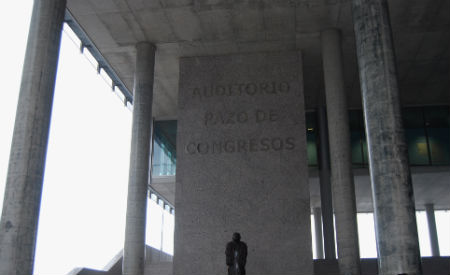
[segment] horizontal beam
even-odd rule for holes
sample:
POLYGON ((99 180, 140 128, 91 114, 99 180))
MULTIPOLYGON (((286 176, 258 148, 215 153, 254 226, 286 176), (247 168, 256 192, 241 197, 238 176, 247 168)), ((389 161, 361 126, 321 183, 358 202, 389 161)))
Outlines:
POLYGON ((124 105, 128 102, 131 104, 133 103, 133 94, 129 91, 125 85, 112 68, 112 67, 103 56, 98 49, 75 19, 68 9, 66 9, 64 22, 68 25, 81 41, 81 49, 87 48, 89 51, 96 60, 98 64, 98 70, 102 69, 108 74, 112 81, 112 87, 114 90, 117 86, 125 97, 124 105))

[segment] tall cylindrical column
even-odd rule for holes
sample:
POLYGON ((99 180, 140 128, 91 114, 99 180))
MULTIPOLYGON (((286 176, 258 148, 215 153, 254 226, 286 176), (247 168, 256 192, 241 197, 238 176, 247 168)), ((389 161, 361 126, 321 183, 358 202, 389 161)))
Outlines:
POLYGON ((407 156, 407 150, 401 116, 400 101, 396 73, 395 59, 391 28, 386 0, 352 0, 353 19, 360 79, 364 111, 365 124, 368 147, 369 164, 372 188, 378 255, 379 274, 383 275, 404 274, 413 275, 422 274, 412 185, 407 156))
POLYGON ((150 158, 151 138, 153 84, 154 78, 155 46, 146 42, 141 42, 136 45, 137 52, 134 85, 133 110, 132 135, 131 146, 128 190, 126 224, 123 267, 123 275, 140 275, 144 274, 145 262, 145 245, 146 223, 147 194, 150 177, 150 167, 151 163, 150 158))
POLYGON ((331 181, 333 192, 333 203, 335 215, 336 230, 338 253, 338 259, 340 274, 347 275, 360 274, 360 268, 359 247, 356 214, 356 205, 351 156, 349 123, 344 82, 341 44, 339 31, 335 29, 322 31, 321 36, 327 112, 329 137, 331 172, 331 181))
POLYGON ((313 210, 315 229, 315 239, 316 253, 316 257, 319 259, 323 259, 324 257, 322 233, 322 212, 320 207, 314 207, 313 210))
POLYGON ((334 222, 332 200, 332 195, 330 175, 329 145, 328 136, 328 131, 325 107, 319 107, 317 110, 317 115, 319 130, 319 166, 320 192, 322 213, 323 235, 325 255, 325 259, 336 259, 334 229, 334 222))
POLYGON ((16 275, 33 274, 33 267, 38 221, 40 206, 51 115, 62 28, 66 4, 66 0, 35 0, 31 20, 18 103, 6 184, 2 215, 0 225, 0 274, 16 275))
POLYGON ((437 257, 441 256, 440 255, 439 245, 437 232, 435 216, 434 209, 434 205, 432 204, 427 204, 425 205, 426 209, 426 213, 428 225, 429 236, 432 254, 432 256, 437 257))

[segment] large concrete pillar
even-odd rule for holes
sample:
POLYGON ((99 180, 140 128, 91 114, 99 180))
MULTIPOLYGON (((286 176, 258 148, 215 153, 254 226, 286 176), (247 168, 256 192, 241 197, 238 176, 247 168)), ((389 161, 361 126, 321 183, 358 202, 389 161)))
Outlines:
POLYGON ((324 257, 323 245, 322 230, 322 212, 320 207, 314 207, 313 210, 315 229, 315 241, 316 255, 317 259, 323 259, 324 257))
POLYGON ((136 45, 137 54, 136 61, 134 85, 133 110, 132 133, 129 176, 126 222, 123 268, 123 275, 143 275, 145 264, 145 245, 146 223, 147 194, 150 177, 150 167, 151 163, 150 158, 151 138, 153 84, 154 78, 155 46, 146 42, 141 42, 136 45))
POLYGON ((325 255, 325 259, 336 259, 334 231, 334 222, 332 200, 332 195, 330 175, 329 145, 328 136, 328 130, 325 107, 319 107, 317 110, 318 115, 319 137, 320 142, 319 147, 319 166, 320 192, 322 213, 323 235, 325 255))
POLYGON ((365 124, 368 146, 369 164, 373 197, 378 256, 379 274, 384 275, 395 275, 404 273, 409 275, 422 274, 414 204, 413 190, 407 155, 407 149, 401 117, 400 101, 396 73, 395 59, 391 27, 386 0, 352 0, 353 19, 364 112, 365 124))
POLYGON ((36 0, 34 3, 24 63, 9 163, 2 214, 0 225, 0 274, 17 275, 32 275, 33 269, 36 239, 46 155, 55 82, 58 61, 62 27, 66 4, 66 0, 36 0))
POLYGON ((360 274, 360 266, 359 247, 356 214, 356 205, 351 156, 349 123, 343 74, 342 52, 341 47, 340 34, 338 30, 332 29, 321 32, 322 49, 326 99, 330 149, 331 179, 333 194, 333 206, 334 206, 338 254, 338 259, 340 274, 347 275, 360 274))
POLYGON ((437 257, 441 256, 440 255, 439 245, 437 232, 435 216, 434 209, 434 205, 432 204, 427 204, 425 205, 426 209, 426 213, 428 225, 429 236, 432 254, 432 256, 437 257))

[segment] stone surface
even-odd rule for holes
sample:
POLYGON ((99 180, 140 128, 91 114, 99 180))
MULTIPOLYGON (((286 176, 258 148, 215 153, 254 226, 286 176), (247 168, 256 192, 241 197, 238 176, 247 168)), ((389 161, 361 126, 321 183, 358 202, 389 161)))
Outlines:
POLYGON ((0 227, 0 274, 17 275, 32 274, 33 270, 37 231, 49 131, 60 43, 66 0, 41 0, 34 3, 24 64, 10 156, 0 227))
POLYGON ((226 274, 224 247, 233 232, 240 232, 248 247, 247 274, 269 275, 292 274, 312 274, 312 260, 310 222, 310 211, 304 115, 301 54, 297 52, 278 53, 254 53, 250 54, 184 58, 180 60, 180 77, 176 198, 174 275, 192 274, 205 275, 226 274))
POLYGON ((327 111, 330 153, 331 181, 333 192, 333 207, 335 215, 335 220, 338 258, 339 268, 342 275, 359 275, 360 273, 358 233, 357 228, 355 191, 352 169, 349 122, 344 81, 344 69, 342 57, 341 41, 340 32, 335 29, 329 29, 321 32, 323 63, 324 76, 327 111))
POLYGON ((390 18, 386 0, 352 0, 353 17, 364 113, 372 188, 378 256, 379 273, 383 275, 399 274, 422 275, 413 190, 408 162, 408 156, 401 116, 400 101, 390 18))
POLYGON ((155 55, 156 47, 148 42, 141 42, 136 45, 137 50, 135 75, 132 132, 128 189, 124 254, 123 268, 122 275, 139 275, 143 274, 145 266, 145 252, 146 218, 150 165, 150 159, 152 116, 153 84, 155 55))

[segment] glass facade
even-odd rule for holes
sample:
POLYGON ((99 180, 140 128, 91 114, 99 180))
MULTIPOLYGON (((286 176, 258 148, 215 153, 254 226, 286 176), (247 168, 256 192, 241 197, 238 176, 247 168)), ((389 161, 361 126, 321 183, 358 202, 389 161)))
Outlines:
POLYGON ((307 139, 307 153, 308 165, 311 166, 317 166, 318 164, 318 150, 316 141, 319 139, 318 132, 316 113, 314 112, 307 112, 305 117, 306 121, 307 139))
POLYGON ((424 107, 423 109, 425 121, 425 126, 427 138, 430 150, 430 165, 446 165, 450 164, 450 133, 449 129, 450 125, 450 111, 448 106, 442 106, 438 107, 424 107))
POLYGON ((449 106, 427 106, 425 107, 409 107, 403 109, 403 118, 405 130, 405 134, 407 142, 409 155, 409 160, 411 165, 450 165, 450 157, 449 106))
POLYGON ((425 124, 422 109, 420 108, 408 108, 403 110, 403 121, 405 129, 405 136, 407 141, 409 157, 410 162, 419 165, 429 165, 429 153, 427 141, 426 137, 425 124))
POLYGON ((363 167, 368 165, 368 160, 367 145, 364 126, 363 115, 361 110, 349 110, 350 138, 350 142, 352 158, 352 162, 354 167, 363 167))
MULTIPOLYGON (((449 106, 423 106, 421 107, 410 107, 404 108, 402 113, 406 139, 408 148, 410 165, 416 166, 427 165, 450 165, 450 115, 449 106)), ((156 121, 154 125, 153 176, 175 175, 176 165, 176 143, 177 121, 171 120, 169 121, 156 121)), ((367 167, 368 163, 368 156, 367 145, 364 127, 363 114, 361 110, 350 110, 349 115, 352 161, 354 167, 367 167)), ((306 119, 307 150, 308 166, 318 166, 318 138, 319 140, 316 112, 306 112, 306 119)))
POLYGON ((153 159, 152 176, 170 176, 175 175, 176 171, 176 141, 177 125, 177 121, 173 120, 168 120, 166 121, 155 121, 154 126, 153 155, 153 159))

